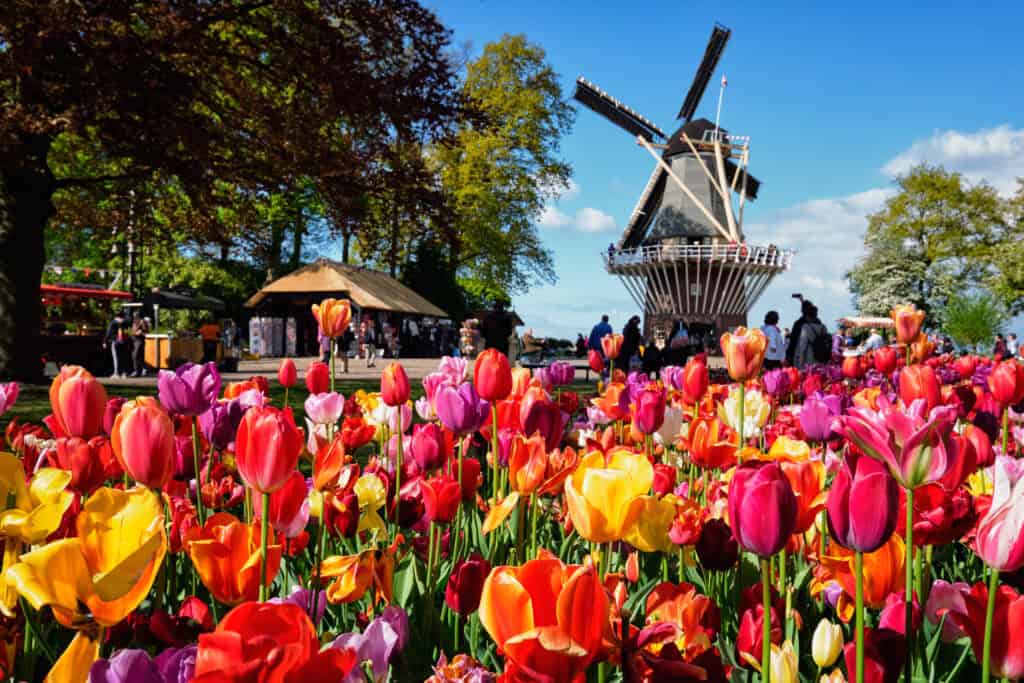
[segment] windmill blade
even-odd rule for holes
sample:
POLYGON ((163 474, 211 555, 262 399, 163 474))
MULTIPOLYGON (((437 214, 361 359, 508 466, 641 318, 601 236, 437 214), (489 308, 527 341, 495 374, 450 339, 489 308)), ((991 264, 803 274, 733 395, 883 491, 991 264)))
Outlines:
POLYGON ((740 169, 735 163, 730 160, 726 159, 725 164, 726 177, 729 184, 738 187, 743 181, 743 174, 747 174, 746 183, 746 194, 748 198, 752 200, 757 199, 757 196, 761 182, 754 176, 740 169), (739 177, 734 184, 733 179, 738 171, 741 175, 739 177))
POLYGON ((717 23, 713 29, 706 48, 705 53, 677 117, 687 123, 693 117, 719 61, 731 34, 731 30, 717 23))
POLYGON ((652 122, 583 78, 579 77, 576 82, 575 99, 587 107, 628 132, 635 136, 639 135, 652 142, 655 137, 666 139, 665 133, 652 122))

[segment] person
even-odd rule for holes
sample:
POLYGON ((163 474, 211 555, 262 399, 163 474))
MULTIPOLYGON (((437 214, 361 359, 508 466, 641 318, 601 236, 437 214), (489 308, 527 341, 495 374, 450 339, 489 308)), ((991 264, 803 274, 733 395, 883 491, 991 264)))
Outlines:
POLYGON ((111 377, 127 377, 126 369, 121 365, 127 340, 126 324, 126 315, 124 311, 118 311, 108 326, 104 341, 104 347, 109 347, 111 351, 113 363, 113 372, 111 377))
POLYGON ((355 339, 354 322, 351 322, 342 335, 339 341, 340 351, 343 363, 343 374, 349 374, 349 361, 351 354, 352 346, 355 339))
POLYGON ((203 347, 202 363, 212 362, 216 362, 217 350, 217 344, 220 338, 221 330, 219 325, 212 319, 208 319, 199 329, 199 334, 202 339, 203 347))
POLYGON ((863 346, 863 351, 867 352, 876 350, 882 348, 884 345, 884 341, 877 328, 870 328, 868 337, 866 339, 863 346))
POLYGON ((133 369, 132 376, 135 377, 145 376, 147 374, 144 361, 145 341, 146 336, 150 331, 150 327, 148 322, 138 310, 133 313, 133 319, 131 331, 132 337, 132 357, 133 369))
POLYGON ((955 353, 955 346, 952 340, 949 336, 943 336, 941 346, 941 352, 948 355, 955 353))
POLYGON ((616 366, 625 371, 628 372, 634 356, 638 355, 642 337, 640 330, 641 317, 637 315, 633 315, 628 321, 623 330, 623 341, 616 366))
POLYGON ((641 361, 642 371, 650 377, 656 377, 663 364, 663 352, 659 350, 653 338, 645 344, 641 361))
POLYGON ((1014 356, 1018 355, 1019 349, 1019 345, 1016 333, 1009 333, 1007 337, 1006 346, 1007 352, 1010 356, 1014 356))
POLYGON ((506 303, 500 300, 495 303, 495 309, 488 312, 484 317, 481 323, 481 332, 484 339, 485 349, 496 349, 507 355, 509 350, 508 341, 514 329, 513 319, 505 310, 506 303))
POLYGON ((764 316, 764 323, 761 329, 767 340, 767 347, 765 353, 763 366, 767 370, 776 369, 781 367, 783 362, 786 358, 786 348, 784 339, 778 325, 780 316, 777 311, 771 310, 764 316))
POLYGON ((792 366, 801 369, 810 364, 827 362, 831 355, 831 338, 828 334, 827 330, 818 317, 818 309, 810 300, 803 300, 801 307, 802 315, 793 325, 792 331, 786 353, 787 362, 792 366))
POLYGON ((524 333, 522 337, 523 348, 522 353, 525 355, 543 352, 544 344, 544 340, 534 336, 534 332, 532 328, 528 328, 524 333))
POLYGON ((360 340, 361 346, 365 355, 366 367, 374 367, 376 359, 376 334, 372 318, 366 317, 362 322, 360 330, 360 340))
POLYGON ((1007 346, 1002 334, 995 334, 995 341, 992 354, 998 360, 1000 360, 1007 356, 1007 346))
POLYGON ((603 352, 601 343, 601 339, 605 336, 613 333, 613 329, 609 322, 609 316, 605 313, 601 318, 600 322, 595 325, 592 329, 588 339, 588 348, 598 351, 603 356, 603 352))
POLYGON ((662 364, 668 364, 680 366, 685 365, 689 353, 692 340, 687 326, 685 322, 681 320, 675 320, 668 336, 666 348, 662 350, 661 358, 662 364))
POLYGON ((578 333, 577 339, 575 345, 575 358, 582 358, 586 356, 587 348, 587 344, 586 340, 583 336, 582 333, 578 333))

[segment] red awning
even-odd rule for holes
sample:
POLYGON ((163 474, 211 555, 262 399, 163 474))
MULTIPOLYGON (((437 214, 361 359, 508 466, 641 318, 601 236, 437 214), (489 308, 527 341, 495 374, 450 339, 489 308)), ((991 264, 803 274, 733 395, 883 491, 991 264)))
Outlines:
POLYGON ((111 300, 117 299, 126 300, 130 300, 134 298, 132 294, 124 291, 70 286, 42 284, 40 288, 40 292, 43 297, 58 299, 63 297, 72 296, 84 298, 104 299, 111 300))

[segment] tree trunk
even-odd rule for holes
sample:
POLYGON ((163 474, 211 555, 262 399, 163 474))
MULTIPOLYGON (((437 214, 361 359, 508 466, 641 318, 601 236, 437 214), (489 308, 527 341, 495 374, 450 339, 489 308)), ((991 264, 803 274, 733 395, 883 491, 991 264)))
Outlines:
POLYGON ((25 142, 23 153, 14 155, 19 165, 9 164, 0 169, 0 377, 25 381, 40 381, 42 377, 40 334, 41 323, 40 286, 45 254, 45 225, 54 211, 52 197, 56 188, 55 179, 45 163, 50 143, 49 138, 36 138, 25 142))
POLYGON ((300 205, 297 210, 296 222, 294 226, 292 250, 290 260, 290 266, 291 270, 297 269, 301 262, 301 255, 303 240, 306 229, 304 214, 300 205))

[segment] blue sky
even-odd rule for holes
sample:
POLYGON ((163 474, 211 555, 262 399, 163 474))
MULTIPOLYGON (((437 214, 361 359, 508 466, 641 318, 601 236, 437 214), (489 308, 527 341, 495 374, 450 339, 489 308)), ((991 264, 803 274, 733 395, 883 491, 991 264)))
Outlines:
MULTIPOLYGON (((424 0, 454 32, 455 43, 471 42, 475 53, 504 33, 522 33, 545 49, 569 96, 576 77, 582 75, 669 131, 701 57, 713 23, 719 21, 734 31, 697 115, 713 118, 721 73, 729 77, 721 124, 737 134, 751 136, 751 171, 763 181, 760 197, 745 214, 745 231, 750 244, 773 243, 798 250, 792 270, 777 278, 752 312, 750 322, 758 322, 769 307, 779 309, 785 322, 796 315, 790 294, 799 290, 818 304, 827 323, 854 311, 842 276, 862 252, 864 216, 879 207, 892 190, 892 177, 920 160, 944 164, 974 182, 985 179, 1006 193, 1024 171, 1024 55, 1019 46, 1024 7, 1020 2, 987 7, 956 4, 924 10, 864 2, 851 9, 801 6, 749 7, 731 3, 623 2, 424 0)), ((617 329, 637 308, 617 279, 604 272, 598 254, 618 237, 651 171, 653 161, 627 134, 585 108, 579 108, 574 131, 562 141, 562 155, 574 168, 572 189, 547 209, 538 229, 555 256, 559 284, 536 288, 513 301, 517 311, 539 334, 567 336, 587 331, 601 313, 609 312, 617 329)))

